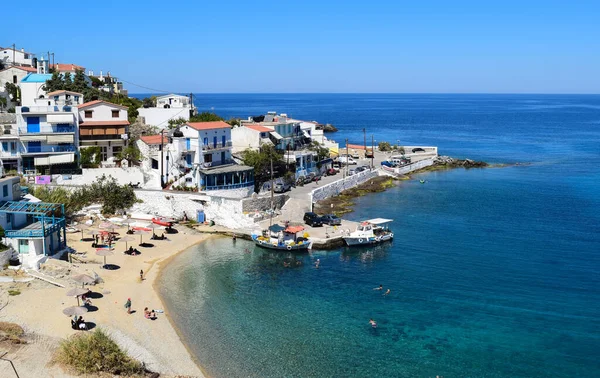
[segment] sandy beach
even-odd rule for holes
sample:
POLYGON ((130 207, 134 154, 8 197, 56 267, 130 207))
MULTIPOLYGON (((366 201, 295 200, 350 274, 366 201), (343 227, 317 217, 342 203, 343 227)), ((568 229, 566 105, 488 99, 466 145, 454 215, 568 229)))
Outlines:
MULTIPOLYGON (((168 376, 182 376, 205 377, 187 350, 170 321, 168 312, 158 314, 158 319, 153 321, 144 318, 144 308, 164 310, 163 305, 154 285, 161 268, 169 259, 193 245, 207 239, 211 235, 202 235, 184 226, 179 226, 179 233, 168 236, 170 240, 150 240, 151 234, 143 235, 144 242, 153 243, 154 247, 148 248, 138 247, 140 235, 133 235, 135 241, 127 243, 141 250, 141 255, 131 256, 123 254, 125 242, 116 242, 114 256, 107 256, 107 263, 119 266, 114 270, 102 269, 102 257, 97 256, 89 241, 80 241, 81 233, 68 235, 68 245, 79 252, 86 252, 87 263, 67 262, 51 263, 61 269, 72 267, 71 274, 85 273, 91 275, 98 274, 104 282, 88 287, 95 293, 99 293, 98 298, 92 298, 92 310, 97 307, 96 311, 89 311, 84 318, 87 322, 108 332, 118 344, 126 350, 130 356, 144 362, 149 369, 168 376), (128 315, 124 305, 131 297, 133 313, 128 315), (140 281, 140 270, 144 271, 144 280, 140 281)), ((78 332, 71 329, 70 318, 62 313, 63 308, 77 304, 76 298, 65 296, 67 289, 77 286, 61 275, 56 279, 46 276, 52 280, 66 285, 66 289, 36 280, 26 283, 1 283, 3 305, 8 303, 0 312, 0 321, 14 322, 22 326, 34 341, 21 349, 11 350, 4 358, 11 359, 21 376, 52 377, 67 377, 72 376, 58 367, 49 364, 53 350, 61 340, 78 332), (6 293, 9 286, 21 289, 21 294, 9 297, 6 293)), ((127 228, 117 228, 117 232, 124 236, 127 228)))

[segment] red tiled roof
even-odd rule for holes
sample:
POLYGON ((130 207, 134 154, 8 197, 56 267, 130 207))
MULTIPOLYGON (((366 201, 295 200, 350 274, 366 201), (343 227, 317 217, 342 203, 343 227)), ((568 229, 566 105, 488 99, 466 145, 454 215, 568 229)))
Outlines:
POLYGON ((68 64, 70 63, 65 64, 61 63, 56 63, 58 64, 50 65, 51 68, 56 68, 59 72, 66 71, 71 71, 80 70, 85 71, 84 67, 73 64, 68 64))
POLYGON ((83 94, 76 92, 64 90, 56 90, 58 91, 54 91, 46 94, 49 96, 51 96, 63 93, 67 93, 80 95, 83 96, 83 94))
POLYGON ((245 127, 261 132, 271 132, 275 130, 268 128, 264 126, 258 125, 246 125, 245 127))
POLYGON ((123 109, 128 109, 128 107, 116 104, 111 103, 106 101, 100 100, 92 100, 94 101, 87 102, 78 106, 78 108, 82 109, 83 108, 95 105, 102 103, 112 107, 119 107, 123 109))
POLYGON ((192 128, 199 131, 202 130, 218 129, 225 128, 231 128, 231 125, 230 125, 223 121, 213 121, 209 122, 189 122, 185 124, 192 128))
MULTIPOLYGON (((347 144, 348 148, 361 150, 365 150, 365 147, 362 145, 347 144)), ((366 150, 371 150, 372 148, 368 146, 367 146, 366 150)), ((341 148, 343 148, 342 146, 341 148)))
MULTIPOLYGON (((161 144, 161 135, 159 134, 157 135, 147 136, 143 136, 139 138, 145 143, 149 145, 152 145, 161 144)), ((168 144, 168 138, 167 136, 163 136, 162 143, 164 144, 168 144)))
POLYGON ((129 121, 125 120, 116 120, 112 121, 85 121, 79 124, 81 126, 125 126, 130 124, 129 121))
POLYGON ((21 66, 10 66, 1 71, 0 69, 0 72, 7 70, 11 68, 19 69, 24 71, 32 73, 36 73, 37 71, 37 69, 33 67, 21 66))

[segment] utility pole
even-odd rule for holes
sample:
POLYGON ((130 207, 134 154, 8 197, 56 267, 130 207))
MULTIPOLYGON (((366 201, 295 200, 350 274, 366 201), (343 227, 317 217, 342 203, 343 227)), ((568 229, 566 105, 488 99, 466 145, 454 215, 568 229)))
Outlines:
POLYGON ((347 137, 345 141, 346 143, 346 176, 348 176, 349 162, 348 142, 348 141, 347 137))
POLYGON ((364 157, 366 158, 367 153, 366 142, 366 130, 367 129, 363 128, 364 140, 364 157))
POLYGON ((189 115, 190 119, 194 114, 193 113, 193 93, 191 93, 189 94, 190 102, 190 106, 189 115))
POLYGON ((374 137, 372 134, 372 150, 371 165, 372 170, 374 167, 374 137))
POLYGON ((161 188, 164 189, 166 185, 164 178, 164 128, 161 132, 161 158, 160 167, 161 165, 161 188))
POLYGON ((16 50, 16 46, 13 42, 12 48, 13 46, 13 60, 12 64, 13 66, 16 65, 15 62, 16 57, 15 59, 16 50))

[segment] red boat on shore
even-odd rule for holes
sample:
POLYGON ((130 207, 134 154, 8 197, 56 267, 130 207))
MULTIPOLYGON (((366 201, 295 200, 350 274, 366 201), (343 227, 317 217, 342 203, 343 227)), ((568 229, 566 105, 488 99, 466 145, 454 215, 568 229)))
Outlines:
POLYGON ((170 227, 173 225, 173 222, 167 219, 163 218, 152 218, 152 223, 156 224, 161 226, 170 227))

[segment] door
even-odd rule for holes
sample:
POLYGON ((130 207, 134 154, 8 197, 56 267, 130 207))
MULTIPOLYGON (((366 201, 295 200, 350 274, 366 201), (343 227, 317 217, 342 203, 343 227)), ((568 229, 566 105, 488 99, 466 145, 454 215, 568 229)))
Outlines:
POLYGON ((41 141, 29 141, 28 144, 28 152, 30 153, 34 153, 41 152, 41 141))
POLYGON ((222 136, 222 147, 225 147, 226 143, 226 136, 222 136))
POLYGON ((39 133, 40 131, 40 118, 38 117, 27 117, 27 133, 39 133))
POLYGON ((204 139, 203 145, 204 143, 204 146, 208 146, 208 139, 206 136, 204 139))
POLYGON ((186 150, 188 150, 189 151, 191 147, 191 145, 190 138, 186 138, 186 150))
POLYGON ((217 146, 217 139, 216 135, 213 139, 213 147, 216 148, 217 146))
POLYGON ((186 162, 188 167, 192 166, 191 165, 191 159, 192 161, 191 157, 192 158, 191 154, 187 154, 186 157, 186 162))
POLYGON ((224 164, 225 162, 225 153, 226 155, 225 151, 222 151, 221 154, 221 164, 224 164))

